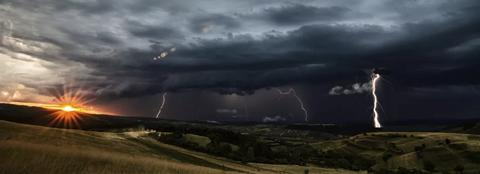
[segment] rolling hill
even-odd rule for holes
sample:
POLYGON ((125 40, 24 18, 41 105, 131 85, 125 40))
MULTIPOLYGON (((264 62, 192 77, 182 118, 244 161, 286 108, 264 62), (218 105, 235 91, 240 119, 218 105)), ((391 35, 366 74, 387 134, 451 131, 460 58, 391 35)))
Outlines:
POLYGON ((456 173, 455 168, 463 168, 463 173, 480 173, 480 135, 452 133, 428 132, 376 132, 374 133, 367 133, 361 134, 344 139, 320 142, 313 144, 314 147, 327 155, 336 155, 338 159, 339 157, 351 158, 372 159, 374 163, 372 170, 378 172, 389 170, 398 171, 398 169, 411 169, 426 172, 456 173))
MULTIPOLYGON (((473 174, 480 173, 480 135, 478 135, 478 122, 472 121, 468 124, 459 124, 453 121, 446 129, 420 132, 408 124, 400 127, 406 132, 399 132, 393 128, 386 130, 374 130, 359 126, 310 124, 216 123, 216 124, 145 118, 96 115, 82 115, 81 126, 73 129, 57 128, 48 124, 54 117, 49 111, 40 108, 0 104, 0 121, 0 132, 0 173, 219 173, 304 173, 306 168, 311 173, 365 173, 369 171, 375 173, 460 173, 473 174)), ((426 125, 421 128, 429 129, 430 125, 426 125)))
MULTIPOLYGON (((128 173, 194 173, 198 174, 209 173, 301 173, 305 171, 305 166, 287 165, 276 165, 252 163, 243 163, 188 150, 174 146, 161 143, 144 136, 148 132, 144 130, 132 130, 114 133, 52 128, 22 124, 4 121, 0 121, 0 166, 0 173, 128 173)), ((316 167, 308 167, 309 173, 357 173, 357 172, 339 169, 331 169, 316 167)))

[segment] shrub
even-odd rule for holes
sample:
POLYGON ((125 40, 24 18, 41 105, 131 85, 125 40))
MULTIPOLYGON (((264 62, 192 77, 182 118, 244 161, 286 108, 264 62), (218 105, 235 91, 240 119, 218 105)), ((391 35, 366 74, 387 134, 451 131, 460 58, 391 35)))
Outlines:
POLYGON ((449 144, 449 147, 456 150, 466 150, 468 149, 468 145, 464 143, 453 143, 449 144))
POLYGON ((385 162, 389 161, 387 160, 389 159, 394 155, 392 153, 388 152, 384 152, 382 156, 383 161, 385 162))
POLYGON ((458 165, 454 168, 454 171, 459 174, 463 174, 464 168, 464 166, 460 164, 458 165))
POLYGON ((475 127, 476 123, 466 123, 463 125, 463 129, 464 131, 472 128, 475 127))
POLYGON ((471 161, 472 162, 476 163, 480 163, 480 157, 479 159, 480 153, 479 151, 469 151, 469 152, 465 154, 465 158, 471 161))
POLYGON ((435 167, 433 163, 430 161, 424 161, 424 169, 431 172, 435 171, 435 167))
POLYGON ((388 174, 425 174, 425 172, 415 169, 408 169, 403 167, 399 167, 396 172, 392 172, 388 174))

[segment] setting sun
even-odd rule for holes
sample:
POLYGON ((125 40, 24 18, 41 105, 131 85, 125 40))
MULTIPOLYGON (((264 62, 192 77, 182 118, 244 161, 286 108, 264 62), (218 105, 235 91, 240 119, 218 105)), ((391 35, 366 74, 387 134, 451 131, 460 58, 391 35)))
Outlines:
POLYGON ((69 105, 67 105, 63 107, 62 110, 68 112, 70 112, 78 110, 78 109, 73 107, 69 105))

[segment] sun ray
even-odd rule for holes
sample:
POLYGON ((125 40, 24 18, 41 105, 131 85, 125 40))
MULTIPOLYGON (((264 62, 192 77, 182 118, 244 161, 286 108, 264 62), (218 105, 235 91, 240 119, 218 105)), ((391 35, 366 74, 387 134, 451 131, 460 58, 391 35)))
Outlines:
POLYGON ((88 109, 87 104, 95 99, 87 99, 86 92, 81 88, 71 89, 64 84, 62 93, 59 90, 55 89, 56 96, 53 101, 55 103, 45 108, 56 110, 50 114, 53 118, 48 125, 53 127, 74 128, 81 128, 82 117, 88 116, 89 113, 96 113, 95 111, 88 109))

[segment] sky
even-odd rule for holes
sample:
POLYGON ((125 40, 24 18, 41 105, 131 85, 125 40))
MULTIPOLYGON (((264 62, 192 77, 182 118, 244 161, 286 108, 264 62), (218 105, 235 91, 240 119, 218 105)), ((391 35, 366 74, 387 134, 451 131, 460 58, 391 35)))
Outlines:
POLYGON ((372 69, 380 67, 384 72, 378 86, 379 100, 382 104, 381 121, 386 122, 417 119, 430 120, 480 118, 480 68, 480 10, 480 2, 476 0, 355 0, 299 0, 295 1, 277 0, 210 0, 206 1, 188 0, 62 0, 0 0, 0 101, 48 103, 52 101, 57 90, 64 88, 79 90, 91 101, 90 105, 102 111, 124 115, 153 117, 159 109, 163 93, 167 91, 165 107, 160 118, 187 120, 270 121, 302 122, 305 115, 294 95, 280 95, 277 89, 286 91, 293 87, 308 111, 310 121, 319 123, 364 122, 372 119, 372 102, 370 78, 372 69))

